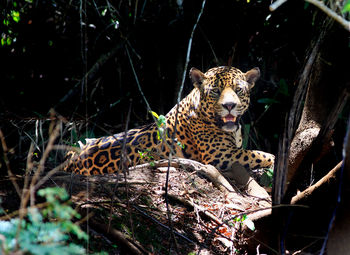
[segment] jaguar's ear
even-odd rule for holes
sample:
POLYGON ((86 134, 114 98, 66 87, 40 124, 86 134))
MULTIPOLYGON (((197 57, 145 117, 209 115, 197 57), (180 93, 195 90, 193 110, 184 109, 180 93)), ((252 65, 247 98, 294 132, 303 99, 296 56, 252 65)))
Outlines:
POLYGON ((260 75, 260 71, 258 67, 256 67, 252 69, 245 73, 246 79, 246 81, 249 83, 250 87, 249 85, 250 88, 254 87, 256 81, 259 79, 260 75))
POLYGON ((205 75, 199 70, 193 67, 190 70, 189 75, 192 81, 193 85, 197 88, 201 88, 204 78, 205 80, 205 75))

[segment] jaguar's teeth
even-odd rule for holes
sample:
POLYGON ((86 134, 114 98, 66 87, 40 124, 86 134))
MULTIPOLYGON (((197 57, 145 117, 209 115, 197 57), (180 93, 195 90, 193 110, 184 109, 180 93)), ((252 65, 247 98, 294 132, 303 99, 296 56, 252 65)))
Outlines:
POLYGON ((231 122, 236 122, 237 118, 236 116, 227 116, 222 118, 224 123, 231 122))

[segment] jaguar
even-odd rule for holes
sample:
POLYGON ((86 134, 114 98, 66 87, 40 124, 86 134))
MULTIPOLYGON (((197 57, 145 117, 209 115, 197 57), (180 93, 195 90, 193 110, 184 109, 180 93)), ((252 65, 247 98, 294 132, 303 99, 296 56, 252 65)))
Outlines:
POLYGON ((274 156, 266 152, 255 150, 249 150, 242 148, 242 136, 240 120, 242 115, 246 112, 250 103, 250 93, 260 75, 260 70, 256 67, 244 73, 235 67, 219 66, 210 69, 204 73, 195 68, 191 68, 189 75, 194 87, 191 92, 170 110, 162 121, 158 120, 150 124, 114 135, 93 139, 87 139, 86 145, 82 145, 80 152, 72 154, 66 170, 83 175, 94 175, 118 172, 127 167, 139 164, 143 162, 157 160, 171 156, 186 158, 212 165, 222 171, 229 171, 236 162, 249 169, 264 168, 271 167, 274 163, 274 156))

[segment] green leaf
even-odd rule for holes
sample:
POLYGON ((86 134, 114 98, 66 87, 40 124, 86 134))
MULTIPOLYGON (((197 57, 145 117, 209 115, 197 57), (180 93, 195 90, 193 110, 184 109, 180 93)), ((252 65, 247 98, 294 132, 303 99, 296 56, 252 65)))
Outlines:
POLYGON ((262 98, 260 99, 256 102, 264 104, 268 104, 270 105, 275 103, 279 103, 280 102, 272 98, 262 98))
POLYGON ((273 169, 267 169, 261 176, 260 181, 259 183, 263 186, 268 187, 272 187, 273 175, 273 169))
POLYGON ((350 0, 348 0, 346 4, 344 5, 344 9, 343 7, 342 13, 350 12, 350 0))
POLYGON ((4 18, 3 23, 6 27, 7 26, 9 25, 9 20, 5 19, 4 18))
POLYGON ((273 176, 274 170, 272 168, 268 168, 266 171, 267 175, 272 178, 273 176))
POLYGON ((12 42, 12 39, 9 37, 7 37, 6 42, 8 46, 10 46, 12 42))
POLYGON ((156 112, 152 111, 148 111, 157 119, 159 118, 159 116, 156 112))
POLYGON ((11 15, 14 21, 17 23, 20 21, 20 13, 18 11, 12 10, 11 13, 11 15))
POLYGON ((158 118, 158 126, 163 126, 164 125, 165 127, 166 123, 166 117, 164 115, 160 115, 158 118))
POLYGON ((285 79, 281 79, 279 82, 279 87, 278 92, 286 96, 289 96, 288 87, 287 83, 286 83, 285 79))

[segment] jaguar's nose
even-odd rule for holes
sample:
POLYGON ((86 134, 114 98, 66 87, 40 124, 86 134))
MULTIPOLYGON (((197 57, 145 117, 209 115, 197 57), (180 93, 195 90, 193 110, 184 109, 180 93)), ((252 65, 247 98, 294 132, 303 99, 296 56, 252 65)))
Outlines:
POLYGON ((234 102, 230 103, 226 103, 222 104, 223 107, 229 111, 231 111, 236 105, 236 103, 232 103, 234 102))

